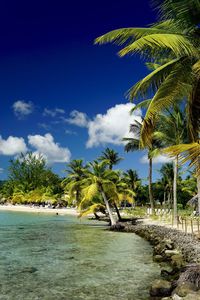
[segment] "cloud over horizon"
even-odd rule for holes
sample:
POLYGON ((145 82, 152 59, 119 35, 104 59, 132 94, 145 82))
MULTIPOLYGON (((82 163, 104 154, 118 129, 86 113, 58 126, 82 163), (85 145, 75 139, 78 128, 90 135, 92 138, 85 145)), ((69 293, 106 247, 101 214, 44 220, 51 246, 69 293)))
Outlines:
POLYGON ((27 151, 27 147, 25 142, 24 139, 25 138, 19 137, 10 136, 6 139, 3 139, 1 135, 0 138, 0 155, 6 155, 10 156, 18 154, 22 152, 26 152, 27 151))
POLYGON ((54 163, 58 163, 69 162, 70 160, 71 154, 70 150, 66 147, 65 148, 60 146, 59 143, 55 143, 53 136, 49 133, 48 133, 43 136, 38 134, 36 135, 28 135, 28 142, 32 147, 36 149, 35 154, 41 153, 47 160, 49 164, 54 163))
POLYGON ((131 110, 135 105, 131 103, 124 104, 118 104, 108 109, 105 114, 97 114, 94 119, 88 122, 88 133, 89 137, 85 147, 90 148, 96 146, 108 144, 121 145, 125 143, 121 140, 125 137, 135 137, 134 134, 129 132, 130 124, 132 124, 136 121, 140 122, 142 121, 141 116, 141 111, 137 110, 131 114, 130 113, 131 110))

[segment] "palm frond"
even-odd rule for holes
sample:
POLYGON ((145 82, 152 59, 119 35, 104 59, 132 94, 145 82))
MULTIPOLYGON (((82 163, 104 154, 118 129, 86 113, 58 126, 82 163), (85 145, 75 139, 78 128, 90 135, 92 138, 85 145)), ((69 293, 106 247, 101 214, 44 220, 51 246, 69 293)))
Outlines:
POLYGON ((162 65, 153 71, 137 83, 132 87, 129 90, 127 94, 130 100, 134 99, 136 97, 143 97, 143 98, 147 96, 149 92, 151 92, 155 93, 159 87, 166 78, 174 68, 177 64, 183 60, 183 58, 177 58, 179 59, 172 60, 162 65))
POLYGON ((195 57, 199 58, 199 53, 198 51, 188 39, 182 35, 178 34, 173 34, 169 33, 159 34, 153 34, 144 36, 138 39, 131 44, 119 51, 119 56, 123 57, 124 56, 128 54, 140 53, 144 56, 147 57, 151 57, 151 52, 153 49, 154 53, 156 48, 159 50, 166 51, 167 49, 171 51, 176 57, 185 56, 195 57))

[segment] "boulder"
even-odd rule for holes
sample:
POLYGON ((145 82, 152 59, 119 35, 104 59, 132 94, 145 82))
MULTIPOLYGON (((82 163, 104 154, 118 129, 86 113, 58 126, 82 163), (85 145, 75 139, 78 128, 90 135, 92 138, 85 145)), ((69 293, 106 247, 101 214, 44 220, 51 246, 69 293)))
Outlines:
POLYGON ((193 292, 189 293, 186 297, 182 298, 185 300, 200 300, 200 294, 198 293, 193 292))
POLYGON ((197 290, 199 290, 200 288, 200 265, 194 265, 192 266, 187 268, 186 271, 181 274, 177 282, 177 286, 182 285, 180 284, 186 283, 194 285, 197 290))
POLYGON ((152 284, 150 291, 150 295, 153 297, 163 297, 170 296, 171 294, 172 288, 171 283, 165 280, 160 279, 156 279, 158 280, 155 280, 152 284))
POLYGON ((171 250, 170 248, 170 250, 168 249, 166 250, 165 251, 165 256, 169 258, 170 258, 174 255, 180 255, 180 252, 176 249, 171 250))
POLYGON ((197 289, 194 284, 186 282, 184 282, 182 283, 176 287, 174 291, 173 290, 173 294, 176 294, 181 297, 185 297, 186 296, 190 293, 197 290, 197 289))
POLYGON ((163 256, 158 254, 154 256, 153 255, 153 259, 154 261, 160 263, 158 262, 163 262, 164 260, 163 256))
POLYGON ((185 262, 182 255, 180 254, 174 254, 176 255, 172 255, 171 258, 171 263, 173 267, 181 269, 179 268, 182 268, 184 265, 185 267, 185 262))

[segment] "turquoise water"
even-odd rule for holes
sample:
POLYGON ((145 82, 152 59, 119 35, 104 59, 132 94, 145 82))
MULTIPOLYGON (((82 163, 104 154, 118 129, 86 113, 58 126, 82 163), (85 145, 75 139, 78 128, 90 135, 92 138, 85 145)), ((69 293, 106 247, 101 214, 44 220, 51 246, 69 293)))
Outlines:
POLYGON ((133 234, 109 232, 103 224, 96 223, 92 221, 79 221, 76 217, 26 213, 0 212, 0 300, 30 300, 35 299, 52 300, 102 300, 100 299, 109 300, 123 299, 132 300, 144 300, 148 299, 148 288, 150 284, 154 279, 159 277, 160 270, 159 266, 152 261, 152 250, 149 244, 139 237, 133 234))

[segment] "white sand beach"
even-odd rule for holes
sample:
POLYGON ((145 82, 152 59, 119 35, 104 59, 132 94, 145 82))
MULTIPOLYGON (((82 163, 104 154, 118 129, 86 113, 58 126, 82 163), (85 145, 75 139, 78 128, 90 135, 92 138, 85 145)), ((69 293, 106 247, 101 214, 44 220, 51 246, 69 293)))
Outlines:
POLYGON ((78 213, 76 209, 74 208, 56 208, 54 209, 50 208, 29 206, 23 205, 13 205, 9 204, 7 205, 0 205, 0 211, 14 211, 25 212, 42 213, 47 213, 63 215, 69 215, 78 216, 78 213))

